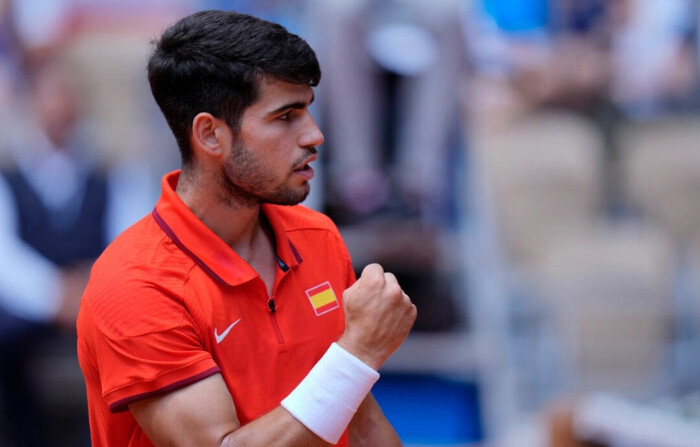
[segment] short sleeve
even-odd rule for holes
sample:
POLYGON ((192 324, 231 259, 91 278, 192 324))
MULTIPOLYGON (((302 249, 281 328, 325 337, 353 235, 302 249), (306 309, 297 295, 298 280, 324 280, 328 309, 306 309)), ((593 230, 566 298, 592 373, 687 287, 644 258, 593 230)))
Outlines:
POLYGON ((209 352, 205 350, 195 324, 185 306, 172 295, 153 289, 143 288, 137 293, 130 287, 132 293, 122 293, 130 298, 107 300, 88 289, 78 324, 80 342, 84 347, 85 353, 98 375, 102 395, 112 412, 125 411, 130 403, 169 392, 193 383, 220 371, 209 352))

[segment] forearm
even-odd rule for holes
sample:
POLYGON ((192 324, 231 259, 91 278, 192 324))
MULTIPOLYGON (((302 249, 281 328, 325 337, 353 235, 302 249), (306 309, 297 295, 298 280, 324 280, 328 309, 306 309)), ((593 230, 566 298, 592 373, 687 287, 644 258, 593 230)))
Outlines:
MULTIPOLYGON (((282 401, 281 407, 266 415, 263 421, 257 420, 245 427, 249 432, 230 434, 231 445, 270 445, 271 440, 281 446, 312 445, 329 445, 338 441, 358 412, 362 413, 361 418, 372 419, 377 416, 383 416, 378 408, 374 399, 367 400, 369 391, 378 378, 379 374, 348 352, 334 344, 291 394, 282 401), (276 433, 271 433, 267 430, 274 423, 276 433)), ((368 421, 363 421, 363 426, 369 427, 368 421)), ((382 442, 374 445, 389 445, 382 442)))
POLYGON ((292 447, 301 446, 318 447, 330 445, 315 435, 283 408, 279 407, 242 426, 239 422, 234 404, 220 375, 216 374, 182 389, 160 396, 133 403, 129 407, 137 422, 156 447, 172 446, 240 447, 251 446, 292 447))
POLYGON ((278 407, 270 412, 228 434, 222 441, 219 447, 253 447, 257 446, 282 447, 323 447, 331 445, 317 436, 282 407, 278 407))
POLYGON ((369 391, 378 377, 378 373, 347 352, 334 344, 294 390, 284 399, 279 407, 242 426, 237 419, 236 409, 221 376, 217 374, 188 386, 159 397, 133 403, 129 407, 137 421, 156 446, 175 446, 198 445, 215 447, 264 446, 292 447, 299 446, 326 446, 337 443, 364 402, 369 391))
MULTIPOLYGON (((221 443, 220 447, 243 447, 260 445, 286 447, 304 446, 313 447, 331 445, 317 436, 297 420, 281 406, 276 409, 229 434, 221 443)), ((369 394, 358 409, 348 428, 350 447, 401 447, 402 443, 394 429, 383 413, 373 396, 369 394)))
POLYGON ((372 447, 376 446, 389 447, 400 447, 402 444, 394 429, 383 413, 373 396, 369 394, 360 407, 349 426, 349 443, 350 447, 372 447))

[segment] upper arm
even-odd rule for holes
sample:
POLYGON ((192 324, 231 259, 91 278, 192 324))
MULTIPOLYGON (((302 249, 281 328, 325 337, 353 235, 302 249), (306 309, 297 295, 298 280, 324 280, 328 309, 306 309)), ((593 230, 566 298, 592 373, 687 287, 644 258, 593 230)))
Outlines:
POLYGON ((220 374, 215 374, 190 385, 163 395, 131 403, 129 409, 139 425, 153 443, 158 446, 219 446, 226 437, 240 427, 233 400, 220 374))
MULTIPOLYGON (((220 374, 215 374, 193 384, 167 394, 131 403, 129 409, 142 430, 157 447, 173 447, 196 446, 200 447, 253 446, 326 447, 330 445, 317 436, 280 406, 242 427, 238 421, 233 400, 220 374)), ((392 444, 381 443, 372 445, 392 446, 392 444)))
POLYGON ((387 419, 371 393, 363 401, 349 425, 349 442, 351 447, 371 446, 398 447, 403 446, 393 427, 387 419))

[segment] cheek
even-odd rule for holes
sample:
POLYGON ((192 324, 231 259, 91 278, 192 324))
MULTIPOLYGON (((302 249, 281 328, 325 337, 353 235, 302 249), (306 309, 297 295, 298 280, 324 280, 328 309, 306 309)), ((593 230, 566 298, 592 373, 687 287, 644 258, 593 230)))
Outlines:
POLYGON ((242 141, 246 144, 246 146, 253 149, 262 156, 269 155, 278 157, 283 155, 284 147, 289 146, 292 141, 292 136, 291 127, 285 123, 273 122, 264 126, 250 127, 241 132, 242 141))
POLYGON ((259 165, 265 168, 276 171, 286 170, 290 170, 293 163, 290 161, 289 152, 279 145, 279 143, 275 144, 274 142, 267 142, 264 144, 260 144, 255 152, 257 161, 259 165))
POLYGON ((294 151, 295 145, 291 144, 292 138, 290 129, 284 125, 270 124, 270 125, 254 129, 250 127, 240 134, 242 140, 254 159, 254 163, 260 168, 270 173, 275 173, 278 175, 283 175, 290 172, 295 162, 294 158, 294 151))

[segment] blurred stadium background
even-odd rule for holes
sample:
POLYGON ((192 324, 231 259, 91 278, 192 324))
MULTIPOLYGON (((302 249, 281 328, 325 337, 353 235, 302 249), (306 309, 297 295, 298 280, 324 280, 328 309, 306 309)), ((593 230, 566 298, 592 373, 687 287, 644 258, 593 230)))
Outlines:
MULTIPOLYGON (((149 93, 144 70, 151 40, 178 17, 199 9, 232 9, 276 21, 308 40, 318 53, 324 73, 313 112, 326 136, 308 205, 332 215, 345 237, 358 270, 376 260, 397 276, 420 309, 414 332, 385 366, 374 392, 407 446, 557 447, 584 446, 688 447, 700 445, 700 83, 700 7, 692 0, 0 0, 0 169, 6 173, 20 166, 30 171, 57 149, 56 163, 35 174, 52 191, 73 188, 62 174, 86 166, 108 174, 116 186, 110 236, 149 210, 159 195, 159 177, 179 164, 176 146, 149 93), (60 152, 51 133, 80 136, 80 149, 60 152)), ((54 446, 89 446, 82 379, 76 360, 71 320, 80 293, 59 301, 47 284, 67 284, 79 291, 87 266, 52 265, 22 244, 10 202, 0 202, 0 314, 27 320, 40 329, 39 336, 11 338, 10 318, 0 318, 3 362, 1 405, 19 397, 35 403, 30 426, 17 423, 17 407, 0 405, 0 447, 32 446, 30 432, 43 434, 54 446), (45 282, 33 274, 38 271, 59 282, 45 282)))

